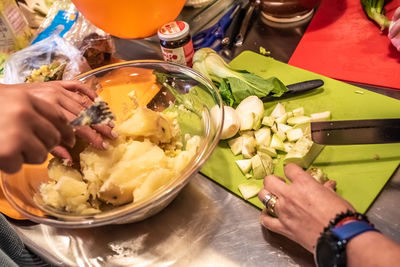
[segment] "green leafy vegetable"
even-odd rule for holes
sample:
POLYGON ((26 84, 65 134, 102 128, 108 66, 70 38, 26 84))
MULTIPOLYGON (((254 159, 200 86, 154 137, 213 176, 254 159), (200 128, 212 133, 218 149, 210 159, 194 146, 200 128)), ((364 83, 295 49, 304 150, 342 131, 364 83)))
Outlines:
POLYGON ((384 8, 385 4, 385 0, 361 0, 361 3, 364 11, 368 17, 379 25, 381 30, 383 31, 384 29, 389 28, 391 21, 385 16, 385 12, 384 8))
POLYGON ((193 68, 198 71, 211 80, 219 87, 219 91, 226 105, 235 106, 239 104, 242 100, 251 95, 255 95, 258 97, 263 97, 271 94, 274 96, 278 97, 288 90, 284 84, 280 80, 275 77, 265 79, 253 73, 243 70, 236 70, 232 68, 213 50, 209 48, 203 48, 195 52, 193 60, 194 61, 193 68))
POLYGON ((231 91, 229 86, 226 81, 227 80, 221 80, 221 82, 219 88, 219 92, 222 98, 229 106, 233 106, 234 102, 234 97, 231 91))

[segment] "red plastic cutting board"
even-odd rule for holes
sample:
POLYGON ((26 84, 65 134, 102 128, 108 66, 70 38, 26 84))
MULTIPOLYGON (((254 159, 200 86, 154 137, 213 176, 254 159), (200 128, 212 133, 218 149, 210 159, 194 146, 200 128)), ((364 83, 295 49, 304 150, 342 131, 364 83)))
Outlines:
MULTIPOLYGON (((323 0, 306 31, 298 46, 290 59, 289 64, 333 78, 346 81, 385 87, 400 89, 400 53, 392 46, 390 41, 387 37, 387 32, 381 33, 379 27, 367 18, 363 11, 359 0, 323 0)), ((386 5, 386 12, 390 19, 395 10, 400 4, 400 0, 394 0, 386 5)))

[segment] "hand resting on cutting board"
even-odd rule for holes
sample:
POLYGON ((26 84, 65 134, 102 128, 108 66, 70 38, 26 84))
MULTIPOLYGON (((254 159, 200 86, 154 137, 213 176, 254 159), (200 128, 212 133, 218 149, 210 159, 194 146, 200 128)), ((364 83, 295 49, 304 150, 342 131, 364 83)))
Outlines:
MULTIPOLYGON (((333 266, 329 260, 329 256, 334 260, 335 254, 329 255, 326 249, 326 243, 322 242, 325 235, 330 233, 335 229, 342 229, 359 223, 368 225, 368 219, 362 215, 356 213, 353 206, 333 191, 334 185, 329 181, 323 185, 318 182, 307 172, 295 164, 291 163, 285 166, 284 171, 290 183, 288 184, 281 178, 273 175, 267 176, 264 180, 264 187, 259 193, 259 198, 266 207, 261 214, 261 224, 271 231, 281 234, 300 244, 309 251, 315 253, 317 266, 333 266)), ((347 244, 344 248, 347 255, 347 266, 394 266, 400 261, 400 246, 386 237, 370 225, 369 230, 356 234, 353 238, 349 238, 347 244)), ((338 241, 332 240, 331 246, 335 247, 338 241)), ((338 264, 337 266, 346 266, 338 264)))

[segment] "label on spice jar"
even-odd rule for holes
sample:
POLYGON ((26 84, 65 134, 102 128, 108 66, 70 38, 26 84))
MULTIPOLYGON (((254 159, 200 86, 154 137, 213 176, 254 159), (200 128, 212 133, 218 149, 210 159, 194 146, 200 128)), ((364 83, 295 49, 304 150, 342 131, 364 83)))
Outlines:
POLYGON ((194 53, 193 44, 190 36, 188 23, 181 21, 173 21, 162 26, 158 31, 158 35, 160 39, 161 49, 165 61, 166 61, 184 65, 191 67, 192 65, 192 60, 194 53))
POLYGON ((169 48, 161 47, 161 50, 165 61, 171 62, 179 64, 186 65, 190 67, 192 66, 192 61, 194 53, 193 45, 191 39, 187 44, 182 47, 174 48, 169 48))

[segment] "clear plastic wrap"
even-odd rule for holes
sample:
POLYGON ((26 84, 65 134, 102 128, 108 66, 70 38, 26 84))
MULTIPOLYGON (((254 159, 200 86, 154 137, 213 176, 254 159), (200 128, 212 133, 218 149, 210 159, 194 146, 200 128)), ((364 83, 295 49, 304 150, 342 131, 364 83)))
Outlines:
POLYGON ((87 60, 92 69, 108 64, 112 54, 115 52, 115 48, 113 40, 111 36, 95 26, 85 19, 82 14, 78 12, 75 6, 69 0, 59 0, 54 3, 46 18, 38 30, 39 34, 35 40, 40 40, 46 38, 50 33, 51 35, 60 23, 65 28, 60 32, 60 36, 77 48, 87 60), (70 20, 64 20, 68 15, 72 16, 70 20))
POLYGON ((0 3, 0 83, 2 80, 5 62, 9 55, 29 45, 33 37, 27 22, 24 17, 14 0, 1 0, 0 3))
POLYGON ((59 79, 68 80, 83 72, 109 64, 113 53, 115 52, 115 48, 113 40, 111 36, 90 23, 79 13, 74 5, 68 0, 59 0, 54 2, 41 26, 37 29, 39 33, 33 41, 31 46, 11 56, 7 61, 4 70, 4 83, 14 83, 44 81, 59 80, 59 79))
POLYGON ((90 70, 89 66, 79 50, 59 36, 58 34, 53 34, 53 35, 14 54, 7 60, 4 71, 4 83, 11 84, 29 82, 36 82, 56 80, 70 80, 79 74, 90 70))

